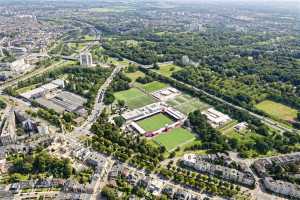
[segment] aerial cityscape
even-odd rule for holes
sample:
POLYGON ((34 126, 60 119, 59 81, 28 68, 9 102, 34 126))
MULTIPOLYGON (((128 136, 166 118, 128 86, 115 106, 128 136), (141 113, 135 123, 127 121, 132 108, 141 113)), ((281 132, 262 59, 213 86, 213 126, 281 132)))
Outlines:
POLYGON ((156 200, 300 200, 300 1, 293 0, 119 0, 0 0, 0 199, 7 200, 156 200))

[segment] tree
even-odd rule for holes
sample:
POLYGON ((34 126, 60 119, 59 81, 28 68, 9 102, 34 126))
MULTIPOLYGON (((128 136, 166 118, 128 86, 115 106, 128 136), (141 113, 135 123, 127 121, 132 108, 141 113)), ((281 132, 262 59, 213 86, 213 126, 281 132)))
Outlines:
POLYGON ((157 70, 161 69, 160 68, 159 66, 156 62, 153 64, 153 68, 157 70))
POLYGON ((118 100, 118 105, 121 109, 122 108, 125 106, 125 101, 123 100, 118 100))
POLYGON ((112 188, 106 186, 102 189, 101 194, 109 200, 117 200, 118 198, 117 192, 112 188))

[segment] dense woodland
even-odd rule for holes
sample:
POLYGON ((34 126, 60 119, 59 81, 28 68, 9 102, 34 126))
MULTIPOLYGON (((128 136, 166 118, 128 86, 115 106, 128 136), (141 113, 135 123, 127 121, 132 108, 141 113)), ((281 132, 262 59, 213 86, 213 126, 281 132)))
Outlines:
MULTIPOLYGON (((72 175, 73 171, 70 160, 68 159, 59 159, 55 157, 44 151, 43 151, 31 154, 18 154, 14 159, 12 162, 12 167, 10 171, 10 173, 17 173, 25 175, 35 175, 44 174, 47 176, 52 176, 58 178, 68 178, 72 175)), ((12 175, 11 178, 16 177, 18 177, 12 175)), ((14 181, 19 181, 17 180, 11 180, 14 181)))

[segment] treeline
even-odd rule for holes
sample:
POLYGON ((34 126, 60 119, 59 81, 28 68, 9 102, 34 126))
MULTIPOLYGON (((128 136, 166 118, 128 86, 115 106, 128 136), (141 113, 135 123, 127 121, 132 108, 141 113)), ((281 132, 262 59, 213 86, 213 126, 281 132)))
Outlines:
MULTIPOLYGON (((175 167, 167 166, 167 168, 164 168, 160 169, 160 173, 165 179, 170 180, 178 184, 193 188, 194 190, 203 191, 216 195, 229 198, 233 198, 236 195, 240 193, 240 187, 228 182, 219 180, 219 179, 205 175, 204 175, 187 170, 179 167, 175 167)), ((171 199, 170 195, 169 198, 171 199)))
POLYGON ((44 151, 42 151, 37 153, 31 154, 18 154, 16 159, 14 160, 13 161, 11 173, 18 173, 26 175, 28 174, 35 175, 33 174, 46 173, 48 177, 49 176, 53 176, 57 178, 68 178, 72 175, 73 169, 71 165, 71 163, 69 159, 60 159, 51 155, 44 151))
POLYGON ((103 68, 99 67, 93 68, 71 67, 73 68, 67 68, 63 69, 61 73, 63 74, 67 74, 67 81, 65 85, 66 89, 71 92, 75 93, 86 98, 87 99, 87 103, 85 104, 87 108, 91 108, 93 105, 98 90, 105 81, 107 77, 111 74, 111 69, 103 68))
POLYGON ((115 92, 126 90, 127 90, 131 87, 130 86, 131 79, 124 74, 123 72, 119 72, 115 77, 111 84, 107 90, 105 94, 104 101, 105 104, 108 105, 114 102, 115 98, 113 94, 115 92))

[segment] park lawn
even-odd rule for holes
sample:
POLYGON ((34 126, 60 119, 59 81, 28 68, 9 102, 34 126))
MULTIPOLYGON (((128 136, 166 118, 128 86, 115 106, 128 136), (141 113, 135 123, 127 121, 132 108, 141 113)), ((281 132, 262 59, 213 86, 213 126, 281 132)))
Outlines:
POLYGON ((155 100, 151 97, 147 95, 141 91, 136 88, 131 88, 131 89, 114 93, 115 98, 118 100, 124 100, 126 105, 131 109, 139 108, 144 106, 155 102, 155 100))
POLYGON ((132 80, 132 82, 135 82, 137 78, 141 77, 145 77, 145 74, 144 73, 140 71, 138 71, 130 73, 128 72, 124 74, 132 80))
POLYGON ((169 77, 171 76, 173 72, 180 71, 181 69, 182 68, 178 66, 173 64, 162 64, 158 67, 161 69, 157 70, 153 70, 165 76, 169 77))
POLYGON ((85 35, 84 38, 84 40, 94 40, 95 38, 95 36, 87 35, 85 35))
POLYGON ((265 112, 271 116, 275 118, 288 121, 290 120, 294 120, 297 116, 297 110, 282 104, 273 101, 267 100, 261 102, 255 106, 256 108, 265 112))
POLYGON ((193 134, 187 130, 182 128, 175 128, 170 131, 166 133, 162 133, 159 135, 153 138, 154 141, 160 145, 165 146, 168 151, 172 151, 176 149, 178 147, 186 144, 193 141, 196 138, 194 134, 193 134))
POLYGON ((168 87, 168 85, 164 83, 156 81, 154 81, 143 85, 142 88, 144 90, 148 93, 150 93, 163 89, 168 87))
POLYGON ((162 113, 160 113, 158 114, 145 119, 139 121, 136 123, 146 131, 154 131, 159 129, 163 127, 168 124, 168 125, 173 123, 174 122, 171 118, 167 116, 162 113))

